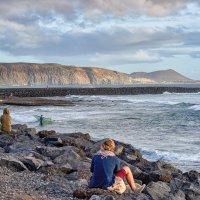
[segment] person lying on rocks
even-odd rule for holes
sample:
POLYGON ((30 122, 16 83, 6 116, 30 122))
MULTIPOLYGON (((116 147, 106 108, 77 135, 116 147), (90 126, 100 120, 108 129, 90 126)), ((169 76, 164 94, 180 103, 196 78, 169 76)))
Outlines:
POLYGON ((91 168, 92 176, 90 177, 89 188, 98 188, 105 189, 117 192, 117 193, 121 194, 126 191, 127 187, 123 180, 125 176, 128 184, 130 188, 133 192, 138 193, 142 192, 145 187, 145 185, 140 185, 135 183, 132 173, 129 167, 127 166, 124 167, 120 169, 120 161, 118 157, 116 156, 114 152, 115 148, 115 143, 113 140, 109 139, 105 141, 102 143, 101 148, 92 158, 91 168))
POLYGON ((8 108, 4 108, 3 113, 3 115, 1 117, 1 130, 4 132, 10 133, 11 131, 11 119, 10 112, 8 108))

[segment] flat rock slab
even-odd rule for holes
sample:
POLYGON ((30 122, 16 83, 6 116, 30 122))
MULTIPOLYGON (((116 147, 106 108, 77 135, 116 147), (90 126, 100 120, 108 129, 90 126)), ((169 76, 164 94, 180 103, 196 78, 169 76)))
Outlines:
POLYGON ((70 106, 74 105, 72 101, 68 100, 59 100, 43 98, 29 97, 24 98, 16 97, 13 97, 9 98, 4 98, 6 99, 1 98, 0 101, 0 105, 9 105, 26 106, 43 106, 47 105, 58 106, 70 106))
POLYGON ((73 192, 73 197, 75 197, 79 199, 91 199, 89 198, 93 195, 107 195, 120 196, 118 195, 114 192, 108 190, 104 190, 97 188, 93 188, 91 189, 78 189, 73 192))

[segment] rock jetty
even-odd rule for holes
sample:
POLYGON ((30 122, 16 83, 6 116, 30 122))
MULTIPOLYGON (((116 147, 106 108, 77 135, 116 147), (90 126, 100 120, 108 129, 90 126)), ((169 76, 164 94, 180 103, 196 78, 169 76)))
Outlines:
POLYGON ((5 97, 9 97, 11 93, 14 97, 47 97, 56 96, 77 95, 128 95, 149 94, 161 94, 165 92, 174 93, 195 93, 200 92, 200 88, 178 87, 125 87, 119 87, 115 86, 117 87, 99 87, 85 88, 81 87, 73 88, 67 87, 63 87, 35 88, 12 88, 0 89, 0 96, 5 97))
POLYGON ((0 131, 0 200, 74 200, 80 199, 101 200, 200 200, 200 174, 196 171, 190 171, 185 173, 169 164, 162 161, 151 162, 143 158, 139 150, 128 144, 116 140, 116 155, 120 158, 122 166, 127 165, 131 168, 137 183, 145 183, 147 186, 143 193, 137 194, 127 192, 121 195, 112 192, 99 189, 87 189, 90 175, 90 167, 92 155, 98 150, 103 140, 99 141, 93 141, 88 133, 72 133, 60 134, 53 131, 44 130, 37 132, 35 128, 28 128, 27 125, 16 124, 12 126, 13 131, 9 135, 0 131))

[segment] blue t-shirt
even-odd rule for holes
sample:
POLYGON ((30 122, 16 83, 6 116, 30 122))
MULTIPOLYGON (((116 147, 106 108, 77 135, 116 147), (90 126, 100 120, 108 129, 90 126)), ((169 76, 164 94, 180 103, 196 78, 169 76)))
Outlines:
POLYGON ((89 188, 96 188, 107 189, 107 187, 111 186, 114 182, 115 177, 115 173, 120 169, 120 163, 119 159, 115 156, 110 156, 104 157, 100 155, 94 155, 92 159, 91 168, 91 172, 93 173, 90 179, 89 188))

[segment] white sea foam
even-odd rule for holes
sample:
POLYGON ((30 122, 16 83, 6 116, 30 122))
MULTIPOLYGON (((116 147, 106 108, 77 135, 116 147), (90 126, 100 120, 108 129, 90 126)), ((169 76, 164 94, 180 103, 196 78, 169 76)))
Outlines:
POLYGON ((148 151, 147 148, 145 151, 143 148, 142 152, 146 158, 151 160, 153 161, 160 160, 173 161, 171 162, 176 161, 178 160, 182 162, 188 161, 186 162, 199 162, 200 160, 200 153, 198 152, 194 154, 188 153, 190 154, 182 153, 177 153, 166 151, 161 151, 157 150, 151 151, 152 150, 148 151))
POLYGON ((37 122, 37 120, 34 116, 21 114, 13 114, 15 113, 11 114, 12 122, 17 123, 24 123, 22 124, 26 123, 30 123, 37 122))
POLYGON ((170 94, 174 94, 166 91, 162 93, 165 95, 168 94, 166 95, 170 94))
POLYGON ((192 110, 199 111, 200 109, 200 105, 196 105, 189 107, 189 109, 194 109, 192 110))
POLYGON ((109 101, 114 101, 120 103, 150 103, 157 104, 174 105, 184 103, 198 104, 195 101, 194 103, 194 99, 197 99, 197 95, 199 95, 200 93, 173 93, 165 92, 164 94, 160 94, 154 95, 150 94, 142 95, 116 95, 108 96, 110 95, 105 95, 93 96, 95 95, 87 96, 76 96, 76 97, 81 99, 82 97, 82 100, 86 100, 101 101, 101 100, 111 102, 109 101))
POLYGON ((199 95, 200 93, 200 92, 192 93, 175 93, 171 92, 173 93, 166 91, 161 94, 166 95, 199 95))
POLYGON ((180 101, 180 97, 177 98, 179 99, 165 100, 166 98, 165 96, 164 99, 162 95, 125 95, 123 96, 96 96, 96 99, 99 99, 107 101, 115 101, 125 103, 123 102, 132 103, 150 103, 157 104, 174 105, 179 104, 185 102, 180 101))

